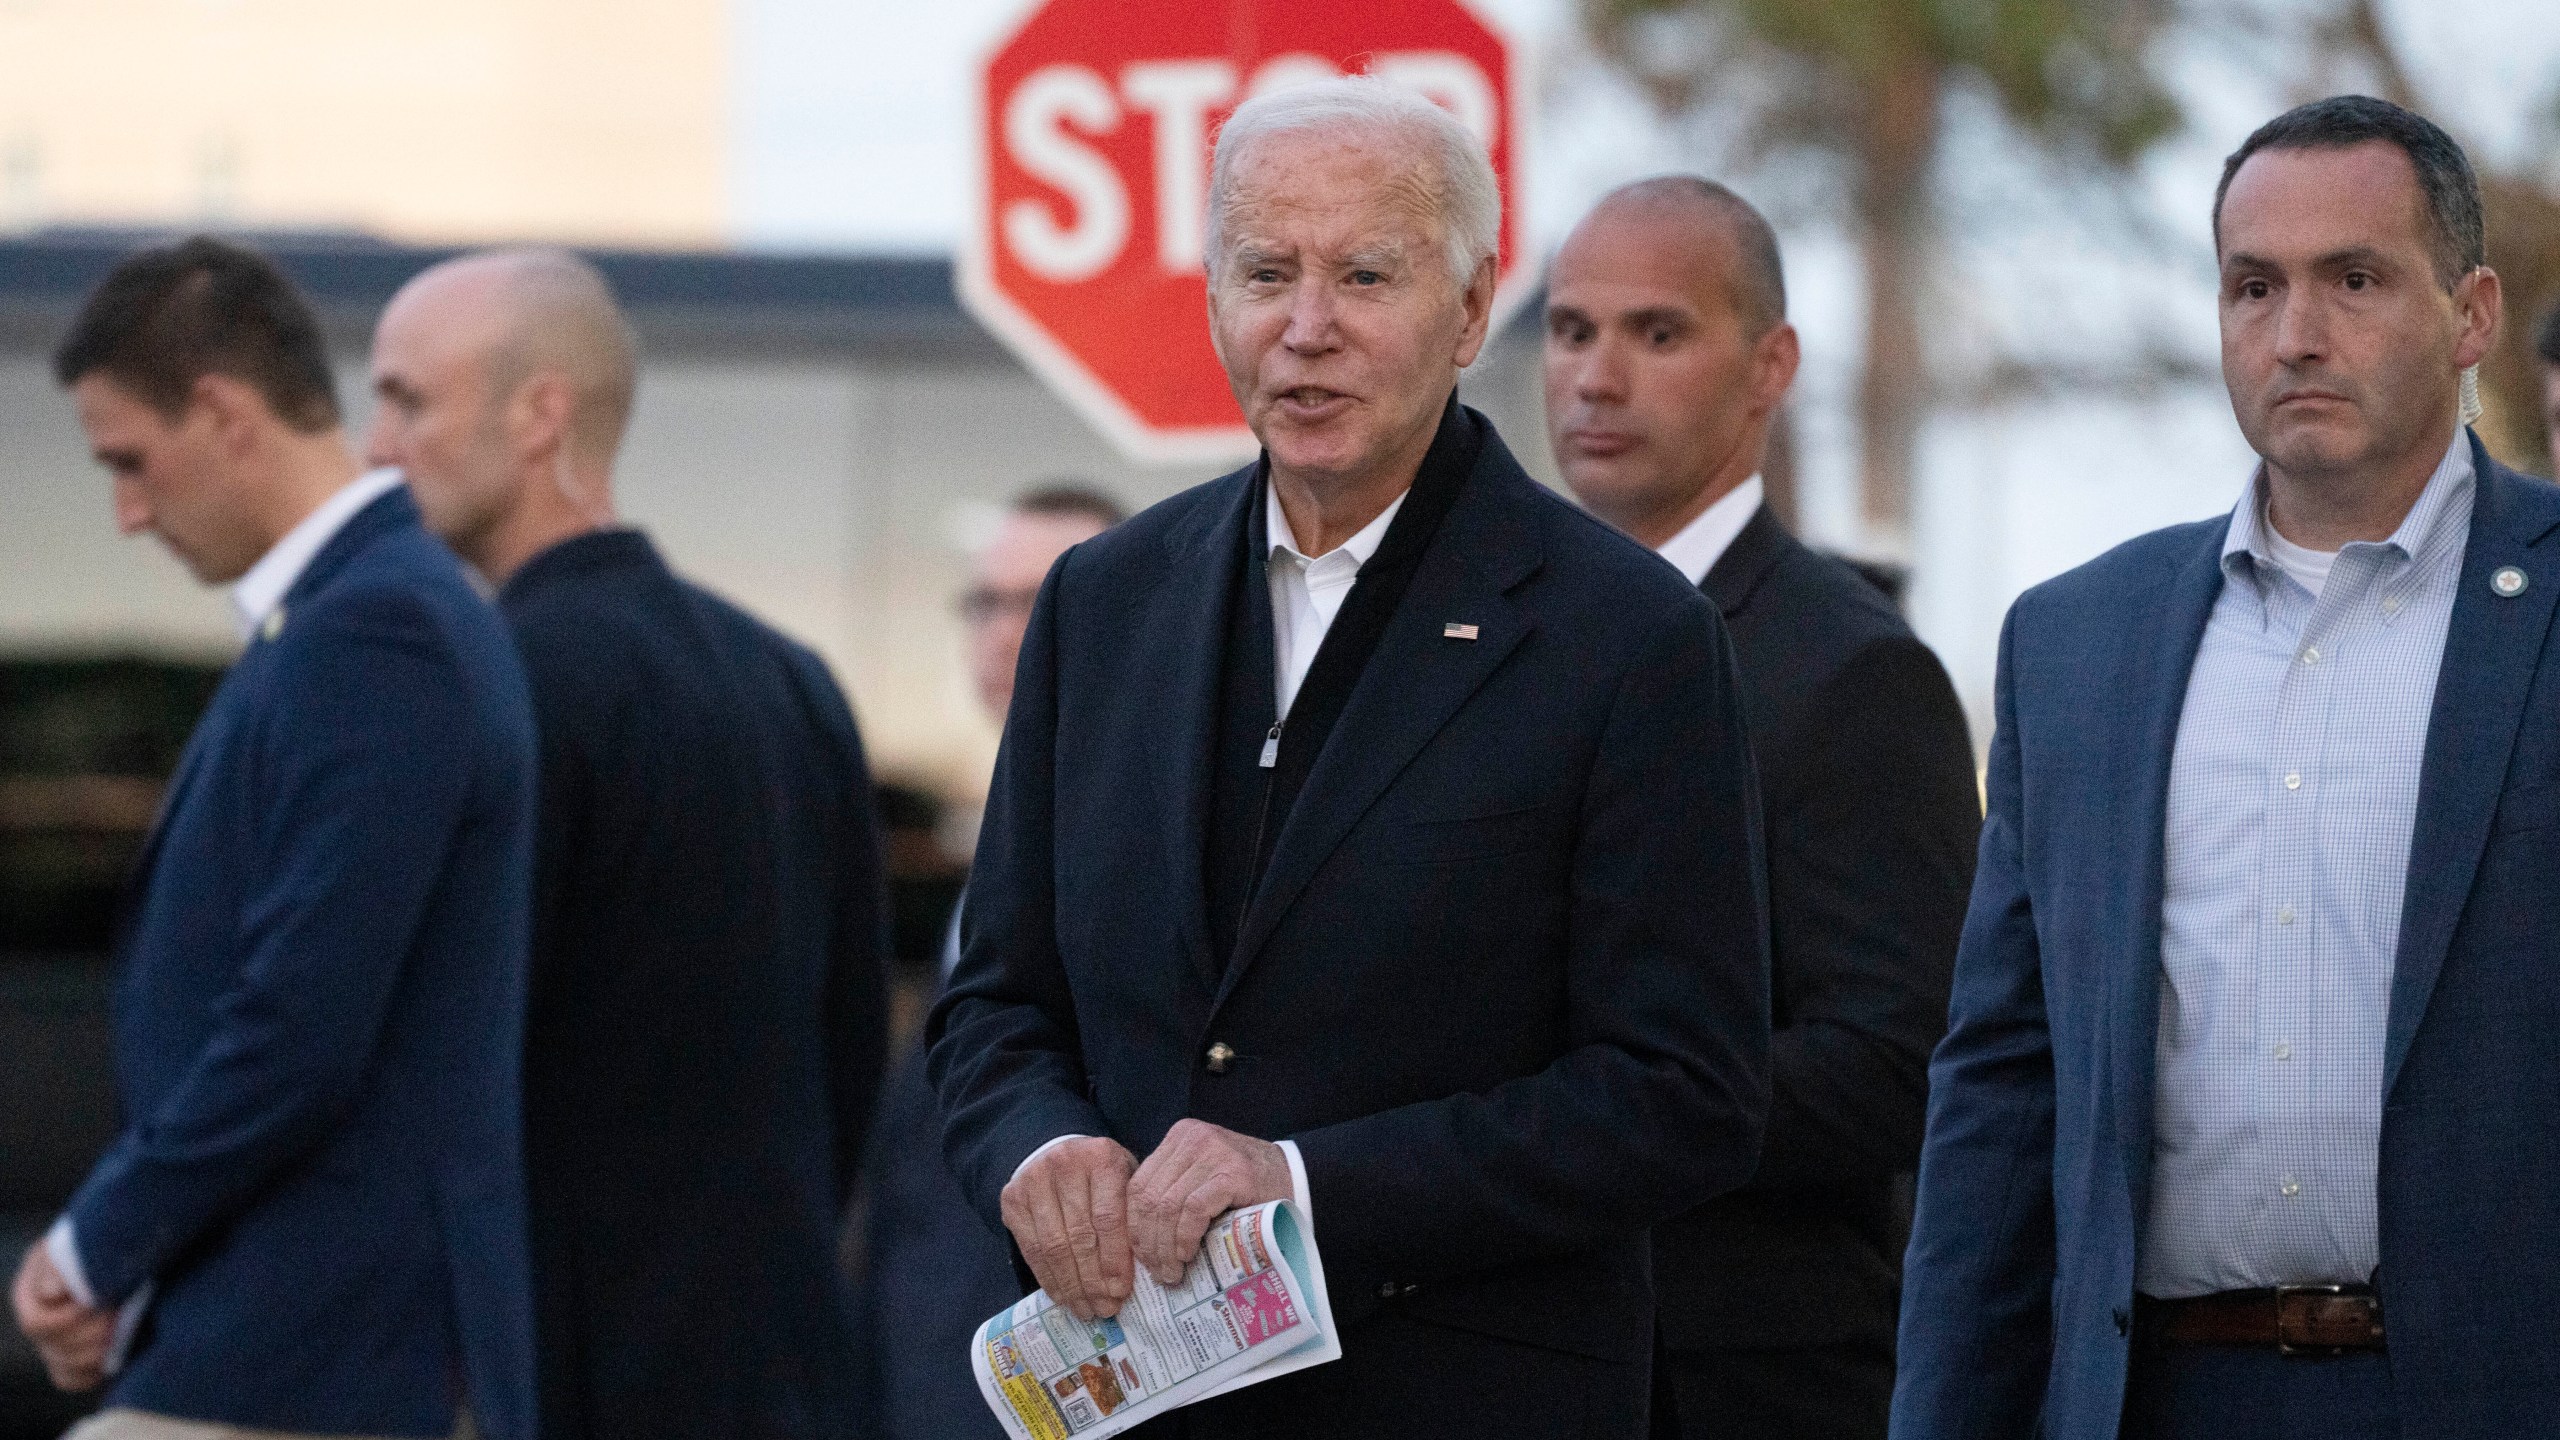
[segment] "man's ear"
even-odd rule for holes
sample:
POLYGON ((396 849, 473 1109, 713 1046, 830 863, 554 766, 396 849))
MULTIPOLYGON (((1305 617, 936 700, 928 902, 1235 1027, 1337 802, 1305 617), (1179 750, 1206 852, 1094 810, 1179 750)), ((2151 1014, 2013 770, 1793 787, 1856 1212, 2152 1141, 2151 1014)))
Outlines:
POLYGON ((2463 329, 2457 340, 2455 363, 2458 369, 2467 369, 2485 360, 2493 346, 2501 322, 2503 301, 2502 282, 2496 273, 2484 265, 2476 268, 2458 284, 2454 293, 2454 303, 2463 316, 2463 329))
POLYGON ((1754 344, 1751 407, 1754 415, 1764 415, 1775 411, 1783 401, 1798 371, 1801 360, 1801 344, 1799 334, 1790 323, 1782 320, 1773 326, 1754 344))
POLYGON ((177 418, 178 429, 197 422, 209 426, 217 447, 225 457, 237 461, 255 452, 263 442, 267 425, 277 422, 264 396, 255 387, 237 377, 216 373, 199 376, 190 388, 185 408, 177 418))
POLYGON ((518 455, 527 460, 549 457, 567 446, 574 407, 574 390, 568 378, 556 370, 538 371, 520 384, 509 402, 508 425, 518 455))
POLYGON ((1454 358, 1458 368, 1463 369, 1471 365, 1481 351, 1489 332, 1490 312, 1497 286, 1498 266, 1496 257, 1488 256, 1479 262, 1460 298, 1465 317, 1454 358))

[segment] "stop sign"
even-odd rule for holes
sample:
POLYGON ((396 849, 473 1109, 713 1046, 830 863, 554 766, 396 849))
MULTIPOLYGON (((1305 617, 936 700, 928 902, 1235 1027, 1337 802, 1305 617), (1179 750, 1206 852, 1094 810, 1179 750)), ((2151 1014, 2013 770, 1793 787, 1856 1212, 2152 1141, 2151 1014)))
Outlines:
POLYGON ((1524 89, 1505 37, 1463 0, 1045 0, 995 46, 981 70, 976 115, 977 206, 956 274, 962 302, 1048 384, 1131 457, 1144 461, 1226 461, 1254 451, 1209 339, 1202 249, 1209 159, 1217 124, 1245 98, 1311 79, 1361 71, 1414 89, 1447 108, 1486 144, 1504 199, 1497 324, 1529 289, 1517 200, 1524 89))

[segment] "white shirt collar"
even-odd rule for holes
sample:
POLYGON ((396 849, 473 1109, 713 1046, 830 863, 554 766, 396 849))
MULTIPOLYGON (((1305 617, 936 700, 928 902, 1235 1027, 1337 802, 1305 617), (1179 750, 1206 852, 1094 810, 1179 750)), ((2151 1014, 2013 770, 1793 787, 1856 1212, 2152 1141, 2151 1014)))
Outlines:
POLYGON ((354 515, 401 483, 401 472, 391 467, 369 471, 340 488, 283 537, 232 586, 231 597, 239 630, 244 641, 255 636, 317 554, 354 515))
MULTIPOLYGON (((1368 524, 1327 555, 1347 553, 1353 573, 1366 564, 1380 546, 1391 522, 1411 492, 1409 487, 1368 524)), ((1266 479, 1264 486, 1266 498, 1266 528, 1271 555, 1284 555, 1303 566, 1325 557, 1309 557, 1296 546, 1294 534, 1276 494, 1276 487, 1266 479)))
POLYGON ((1659 548, 1656 553, 1680 570, 1693 586, 1702 584, 1707 574, 1763 504, 1765 487, 1761 476, 1756 473, 1710 505, 1659 548))

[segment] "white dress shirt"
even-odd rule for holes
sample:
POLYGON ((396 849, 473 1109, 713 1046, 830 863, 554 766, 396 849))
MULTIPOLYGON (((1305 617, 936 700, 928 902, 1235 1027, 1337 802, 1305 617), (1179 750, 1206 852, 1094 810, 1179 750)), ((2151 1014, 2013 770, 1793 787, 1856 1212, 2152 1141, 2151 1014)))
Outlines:
POLYGON ((1765 486, 1761 476, 1756 473, 1709 506, 1656 550, 1658 554, 1682 572, 1693 586, 1702 584, 1707 574, 1764 503, 1765 486))
MULTIPOLYGON (((1314 558, 1302 552, 1273 486, 1264 481, 1268 578, 1274 624, 1276 716, 1284 720, 1359 572, 1375 554, 1410 491, 1402 492, 1374 519, 1339 546, 1314 558)), ((1303 1221, 1313 1227, 1305 1165, 1294 1140, 1277 1141, 1290 1167, 1294 1202, 1303 1221)), ((1085 1136, 1073 1134, 1058 1136, 1036 1148, 1017 1165, 1014 1176, 1055 1146, 1085 1136)), ((1748 485, 1756 508, 1759 492, 1757 477, 1748 485)))
MULTIPOLYGON (((281 626, 282 602, 316 555, 355 515, 402 482, 398 469, 371 470, 341 487, 272 546, 232 587, 230 598, 242 640, 254 643, 264 628, 270 641, 281 626)), ((45 1235, 46 1253, 74 1298, 85 1307, 98 1305, 81 1261, 71 1217, 60 1216, 45 1235)), ((121 1307, 106 1366, 109 1375, 118 1372, 156 1285, 148 1280, 121 1307)))
POLYGON ((1284 721, 1323 641, 1362 568, 1375 554, 1410 491, 1399 495, 1377 517, 1336 548, 1319 557, 1309 557, 1298 548, 1293 531, 1273 487, 1266 483, 1267 573, 1274 624, 1276 717, 1284 721))

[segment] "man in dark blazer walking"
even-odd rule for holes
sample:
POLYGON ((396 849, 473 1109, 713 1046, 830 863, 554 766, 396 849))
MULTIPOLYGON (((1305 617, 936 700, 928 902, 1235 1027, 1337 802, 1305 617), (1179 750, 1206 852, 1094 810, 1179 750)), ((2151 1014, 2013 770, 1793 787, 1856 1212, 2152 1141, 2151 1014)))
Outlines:
POLYGON ((1880 592, 1855 571, 1796 542, 1764 503, 1760 462, 1798 360, 1775 235, 1748 202, 1714 182, 1676 175, 1630 185, 1608 196, 1566 241, 1549 273, 1545 356, 1548 429, 1566 482, 1590 509, 1656 550, 1715 601, 1731 631, 1760 787, 1769 872, 1774 1025, 1772 1117, 1752 1184, 1655 1227, 1653 1260, 1659 1303, 1654 1432, 1665 1439, 1849 1440, 1886 1434, 1905 1212, 1898 1178, 1917 1164, 1929 1053, 1941 1034, 1981 814, 1964 716, 1943 669, 1880 592))
POLYGON ((1114 1314, 1141 1266, 1178 1277, 1212 1218, 1234 1206, 1292 1197, 1311 1213, 1344 1355, 1174 1416, 1167 1434, 1310 1436, 1643 1435, 1652 1319, 1645 1227, 1748 1176, 1767 1103, 1767 974, 1756 809, 1728 643, 1711 604, 1664 565, 1532 481, 1452 388, 1485 337, 1499 201, 1480 143, 1435 104, 1365 78, 1301 86, 1249 101, 1223 127, 1212 167, 1209 244, 1213 337, 1265 459, 1157 507, 1065 555, 1046 582, 1027 637, 964 920, 962 964, 929 1029, 955 1169, 982 1211, 1005 1222, 1042 1287, 1080 1315, 1114 1314))
POLYGON ((227 583, 247 645, 196 729, 144 854, 118 939, 117 1065, 126 1126, 17 1278, 15 1309, 60 1384, 84 1389, 116 1373, 108 1409, 76 1431, 85 1440, 171 1440, 229 1426, 306 1435, 433 1436, 532 1437, 532 1366, 518 1121, 535 739, 524 679, 503 628, 391 474, 360 475, 343 436, 325 349, 309 310, 265 259, 216 241, 198 240, 133 256, 90 297, 55 358, 98 458, 113 475, 118 525, 157 534, 205 584, 227 583))
POLYGON ((2229 515, 2146 535, 2021 597, 2004 627, 1981 865, 1957 966, 1951 1028, 1937 1055, 1905 1296, 1894 1431, 1904 1437, 2491 1437, 2548 1432, 2560 1398, 2547 1312, 2560 1275, 2560 1142, 2548 1097, 2560 1091, 2560 894, 2552 842, 2560 817, 2560 664, 2551 623, 2560 588, 2560 493, 2498 465, 2465 427, 2462 375, 2491 349, 2501 308, 2469 162, 2438 127, 2387 102, 2348 96, 2303 106, 2261 127, 2229 160, 2215 208, 2224 373, 2240 428, 2263 461, 2229 515))
POLYGON ((851 714, 819 658, 669 570, 645 536, 614 524, 611 469, 635 393, 634 349, 602 276, 574 256, 542 251, 474 255, 430 269, 396 295, 376 334, 374 459, 405 469, 430 523, 492 582, 525 660, 538 722, 542 768, 524 1112, 545 1440, 843 1436, 856 1432, 847 1297, 835 1262, 838 1227, 879 1085, 885 1041, 885 894, 867 768, 851 714))

